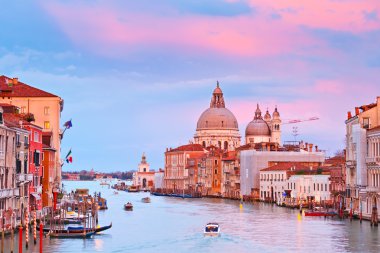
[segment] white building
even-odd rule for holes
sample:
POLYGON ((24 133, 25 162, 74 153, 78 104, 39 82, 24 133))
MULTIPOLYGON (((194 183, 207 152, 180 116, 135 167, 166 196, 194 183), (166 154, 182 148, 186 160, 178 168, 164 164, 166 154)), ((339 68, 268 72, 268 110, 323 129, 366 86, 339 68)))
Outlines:
POLYGON ((305 151, 301 149, 300 151, 268 151, 246 150, 241 151, 240 155, 241 163, 240 175, 241 191, 241 195, 248 195, 255 194, 259 195, 260 183, 260 170, 269 167, 273 165, 277 162, 298 162, 309 163, 310 166, 315 166, 320 165, 324 162, 325 158, 325 154, 322 152, 305 151))
POLYGON ((293 175, 288 179, 287 186, 287 190, 290 190, 291 194, 291 198, 298 200, 315 200, 316 202, 327 201, 331 201, 330 182, 330 175, 308 174, 310 175, 293 175))
POLYGON ((149 163, 147 163, 145 154, 142 154, 142 159, 139 165, 138 166, 138 171, 133 173, 133 185, 138 187, 137 188, 140 190, 150 190, 154 185, 155 171, 150 171, 150 167, 149 163))
POLYGON ((160 169, 159 171, 155 172, 154 177, 154 188, 157 189, 163 189, 164 187, 164 171, 160 169))
POLYGON ((194 136, 194 142, 201 145, 205 148, 213 145, 222 149, 231 151, 240 146, 241 134, 240 136, 237 120, 233 113, 225 107, 225 103, 222 90, 220 89, 218 81, 217 83, 217 87, 214 89, 212 98, 210 104, 210 108, 206 109, 201 115, 197 123, 196 132, 194 136))
POLYGON ((346 208, 351 209, 355 213, 362 213, 363 217, 370 218, 372 214, 377 215, 377 207, 380 200, 380 96, 378 96, 376 102, 367 105, 363 105, 355 108, 355 114, 353 117, 349 111, 348 118, 345 122, 346 124, 346 192, 346 208))

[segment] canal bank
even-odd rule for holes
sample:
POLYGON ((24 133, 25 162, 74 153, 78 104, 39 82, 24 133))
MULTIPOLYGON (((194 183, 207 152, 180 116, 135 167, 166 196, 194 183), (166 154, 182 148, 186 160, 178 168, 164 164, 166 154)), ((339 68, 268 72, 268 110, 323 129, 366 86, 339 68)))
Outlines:
MULTIPOLYGON (((239 209, 239 201, 220 199, 186 199, 151 196, 147 193, 134 193, 120 192, 116 195, 113 190, 94 181, 90 182, 64 182, 67 192, 79 188, 89 188, 91 192, 102 192, 102 196, 106 198, 108 203, 108 210, 99 211, 100 225, 106 225, 112 222, 114 227, 88 240, 76 239, 43 239, 44 252, 193 252, 321 252, 377 252, 380 247, 380 234, 377 228, 372 228, 368 222, 364 222, 335 219, 326 219, 319 217, 308 217, 300 216, 297 209, 280 208, 274 205, 257 202, 243 204, 243 209, 239 209), (221 226, 222 237, 218 238, 203 238, 203 227, 210 221, 218 222, 221 226), (134 209, 131 213, 123 210, 123 205, 129 201, 133 203, 134 209), (142 203, 141 198, 150 196, 151 203, 142 203)), ((39 252, 38 247, 32 244, 27 252, 39 252)), ((5 244, 10 246, 8 239, 5 244)))

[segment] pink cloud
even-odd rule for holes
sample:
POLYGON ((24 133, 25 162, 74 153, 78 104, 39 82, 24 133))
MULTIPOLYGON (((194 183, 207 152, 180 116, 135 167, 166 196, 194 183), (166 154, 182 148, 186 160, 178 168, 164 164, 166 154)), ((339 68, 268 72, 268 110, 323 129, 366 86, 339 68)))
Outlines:
POLYGON ((344 85, 341 83, 335 80, 319 80, 321 81, 317 81, 316 85, 314 87, 315 91, 319 93, 330 94, 336 94, 336 95, 345 93, 344 92, 344 85))
POLYGON ((296 49, 303 44, 318 44, 319 42, 307 36, 295 26, 274 21, 269 21, 264 18, 252 16, 224 17, 190 15, 182 16, 157 16, 145 13, 134 13, 126 11, 121 12, 108 6, 93 5, 89 6, 64 4, 53 4, 45 3, 45 8, 56 20, 63 30, 71 39, 74 43, 108 53, 115 47, 131 51, 149 45, 149 47, 164 47, 186 52, 189 48, 196 49, 200 52, 214 52, 228 55, 247 56, 274 55, 285 53, 296 49))
POLYGON ((380 20, 367 20, 364 14, 375 11, 380 14, 380 2, 376 0, 360 1, 353 0, 349 1, 317 0, 300 1, 288 0, 269 1, 265 0, 249 0, 251 6, 258 9, 261 12, 269 14, 274 13, 280 14, 284 23, 299 26, 301 25, 313 28, 321 28, 339 30, 354 32, 358 32, 374 30, 380 28, 380 20))

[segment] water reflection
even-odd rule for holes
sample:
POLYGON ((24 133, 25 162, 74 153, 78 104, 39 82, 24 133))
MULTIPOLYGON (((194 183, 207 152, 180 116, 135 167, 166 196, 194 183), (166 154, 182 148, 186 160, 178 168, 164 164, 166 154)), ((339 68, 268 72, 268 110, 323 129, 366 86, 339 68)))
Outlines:
MULTIPOLYGON (((380 252, 379 228, 371 228, 368 222, 348 221, 336 219, 326 219, 318 217, 305 217, 300 215, 298 210, 292 210, 262 203, 249 204, 245 202, 240 208, 240 202, 220 199, 181 199, 150 196, 153 203, 142 203, 140 199, 149 195, 149 193, 131 193, 121 192, 115 195, 112 189, 100 186, 98 182, 65 182, 67 190, 78 188, 90 188, 90 192, 101 191, 103 196, 107 198, 109 209, 99 213, 100 225, 107 225, 113 221, 113 227, 89 240, 80 240, 44 239, 44 252, 170 252, 231 252, 235 253, 246 252, 380 252), (221 237, 215 238, 203 237, 203 231, 204 225, 212 221, 218 222, 221 227, 221 237), (130 212, 124 210, 123 205, 130 200, 134 206, 134 210, 130 212)), ((37 246, 31 245, 27 252, 39 252, 37 246)))

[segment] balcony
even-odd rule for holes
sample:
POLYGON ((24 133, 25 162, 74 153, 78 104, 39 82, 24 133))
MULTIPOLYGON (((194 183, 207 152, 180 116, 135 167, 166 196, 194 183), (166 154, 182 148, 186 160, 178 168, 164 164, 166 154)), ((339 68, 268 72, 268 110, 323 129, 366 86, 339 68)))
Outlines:
POLYGON ((18 183, 25 182, 29 182, 33 180, 33 174, 16 174, 16 182, 18 183))
POLYGON ((377 166, 375 165, 379 166, 380 164, 380 157, 366 157, 366 164, 369 165, 373 165, 377 166))
POLYGON ((36 189, 36 193, 41 194, 42 194, 42 186, 40 185, 41 186, 37 186, 36 189))
POLYGON ((348 167, 355 167, 356 165, 356 160, 348 160, 350 161, 346 161, 347 168, 348 167))
POLYGON ((21 147, 21 142, 19 141, 16 142, 16 147, 19 147, 17 148, 21 147))
POLYGON ((24 146, 25 148, 29 148, 29 143, 25 142, 24 141, 24 146))
POLYGON ((1 189, 0 192, 0 198, 8 198, 10 197, 19 196, 19 189, 17 188, 12 188, 10 189, 1 189))

